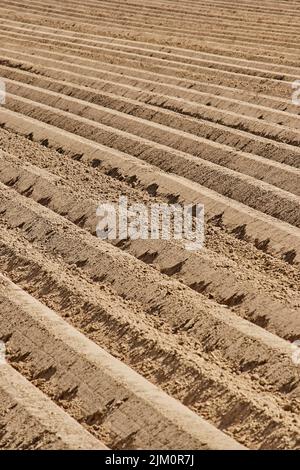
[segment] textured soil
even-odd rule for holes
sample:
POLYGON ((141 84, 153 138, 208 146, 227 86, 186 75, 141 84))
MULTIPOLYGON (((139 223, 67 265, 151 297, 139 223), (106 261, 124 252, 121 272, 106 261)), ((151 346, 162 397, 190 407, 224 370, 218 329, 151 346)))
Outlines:
POLYGON ((300 340, 300 107, 292 103, 292 83, 300 77, 300 1, 158 0, 73 0, 0 0, 0 76, 6 86, 6 101, 0 108, 0 340, 5 343, 6 360, 0 363, 0 449, 300 449, 300 366, 294 362, 292 342, 300 340), (145 240, 103 241, 96 237, 96 210, 99 200, 117 201, 122 194, 132 202, 202 203, 205 208, 205 247, 197 252, 187 251, 182 240, 145 240))

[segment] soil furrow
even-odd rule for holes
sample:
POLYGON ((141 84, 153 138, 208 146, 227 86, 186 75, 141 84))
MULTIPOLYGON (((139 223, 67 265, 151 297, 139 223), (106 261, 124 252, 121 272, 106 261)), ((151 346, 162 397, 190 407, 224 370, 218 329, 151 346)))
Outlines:
POLYGON ((155 314, 175 331, 186 332, 199 343, 204 351, 208 352, 214 362, 214 356, 241 373, 257 372, 264 379, 267 387, 275 393, 285 394, 288 386, 288 392, 297 397, 299 385, 299 372, 291 359, 291 344, 238 317, 229 310, 203 297, 199 303, 199 294, 170 278, 163 279, 160 274, 132 256, 100 240, 96 241, 90 234, 33 201, 27 199, 1 184, 1 197, 0 208, 3 223, 10 229, 18 228, 29 242, 49 253, 61 257, 66 265, 76 265, 90 281, 104 280, 106 284, 111 285, 116 293, 125 299, 141 304, 147 313, 155 314))
MULTIPOLYGON (((258 286, 262 279, 253 279, 252 284, 249 278, 246 283, 241 282, 243 271, 239 272, 237 266, 232 265, 231 271, 229 260, 219 257, 212 262, 210 253, 200 252, 199 254, 187 253, 183 245, 179 244, 168 245, 164 242, 134 241, 129 240, 117 245, 141 260, 149 263, 161 272, 175 277, 197 292, 204 294, 209 298, 213 295, 214 300, 231 308, 236 312, 251 321, 284 338, 291 340, 300 336, 300 324, 298 320, 300 303, 300 296, 291 291, 289 299, 293 298, 294 307, 287 308, 288 297, 283 304, 272 297, 272 289, 270 294, 262 290, 258 293, 258 286)), ((52 179, 52 175, 31 166, 19 166, 16 160, 6 153, 0 158, 0 181, 16 190, 22 195, 27 187, 31 187, 29 197, 42 204, 47 200, 47 207, 93 233, 97 224, 96 215, 97 201, 80 198, 61 180, 52 179)))
MULTIPOLYGON (((146 72, 121 65, 110 64, 102 62, 100 67, 98 62, 93 60, 67 54, 58 54, 52 51, 38 50, 38 54, 34 53, 34 55, 16 51, 14 45, 6 44, 6 48, 1 49, 7 53, 9 51, 10 57, 23 60, 25 57, 34 63, 39 65, 44 64, 49 68, 49 64, 63 67, 64 70, 75 72, 80 72, 90 78, 96 79, 116 77, 117 83, 127 84, 141 87, 145 90, 152 91, 157 91, 164 94, 171 89, 173 94, 179 98, 188 98, 194 100, 199 101, 199 94, 210 92, 220 98, 237 99, 237 90, 220 85, 215 85, 201 81, 183 80, 177 79, 170 75, 166 76, 162 74, 151 72, 146 72), (76 66, 73 64, 76 59, 76 66)), ((297 119, 299 112, 298 107, 292 104, 291 100, 240 90, 239 95, 240 100, 244 103, 273 108, 276 111, 288 112, 290 117, 297 119)), ((22 68, 22 62, 13 66, 16 68, 22 68)), ((8 63, 4 60, 4 66, 8 63)))
POLYGON ((242 448, 233 440, 227 437, 176 401, 169 397, 88 339, 61 319, 52 311, 16 286, 2 277, 2 288, 0 292, 1 307, 3 311, 1 322, 2 331, 8 338, 8 358, 14 366, 30 377, 35 384, 39 383, 44 392, 49 387, 48 395, 55 395, 55 401, 70 413, 71 403, 75 410, 71 413, 75 415, 77 407, 77 420, 110 444, 110 448, 133 449, 146 448, 163 449, 173 446, 184 449, 188 447, 199 449, 224 448, 242 448), (12 305, 15 309, 15 313, 12 317, 12 305), (180 439, 178 440, 178 429, 180 429, 180 439))
MULTIPOLYGON (((87 432, 73 419, 50 400, 34 386, 8 364, 1 364, 0 385, 0 419, 1 429, 0 442, 1 450, 104 450, 108 448, 87 432)), ((0 281, 0 290, 9 283, 2 275, 0 281)), ((0 303, 2 308, 3 302, 0 294, 0 303)), ((1 315, 1 328, 3 318, 1 315)))
POLYGON ((239 0, 233 4, 226 0, 86 0, 84 6, 80 0, 2 0, 0 8, 1 43, 0 82, 0 450, 75 449, 150 450, 201 449, 300 449, 300 379, 299 358, 300 318, 300 127, 299 88, 300 0, 239 0), (109 220, 101 222, 104 203, 109 220), (203 219, 196 219, 200 203, 203 219))
MULTIPOLYGON (((7 93, 5 107, 15 112, 21 113, 97 142, 105 146, 127 153, 162 169, 190 179, 211 189, 269 215, 300 228, 300 201, 299 197, 260 180, 226 168, 203 159, 199 156, 194 156, 180 150, 173 150, 169 146, 159 143, 156 136, 161 131, 164 135, 164 130, 160 125, 151 123, 152 128, 146 138, 141 137, 145 124, 144 122, 140 131, 134 120, 131 124, 127 121, 119 126, 116 117, 110 116, 104 123, 95 121, 58 108, 56 106, 62 106, 59 97, 55 98, 55 108, 50 106, 21 97, 7 93)), ((48 92, 47 103, 50 97, 50 92, 48 92)), ((176 138, 180 141, 181 135, 176 138)))
MULTIPOLYGON (((61 8, 58 10, 52 7, 47 7, 37 2, 30 1, 30 6, 23 3, 2 0, 3 7, 9 6, 12 11, 19 10, 20 6, 25 10, 30 8, 31 12, 40 13, 46 13, 53 18, 60 18, 78 20, 83 20, 88 24, 99 24, 102 18, 105 18, 105 23, 115 25, 119 24, 124 28, 129 27, 139 29, 143 27, 155 28, 156 31, 171 32, 176 31, 177 34, 183 36, 198 36, 200 31, 189 27, 189 23, 180 22, 181 27, 179 27, 178 22, 174 21, 174 23, 168 19, 164 21, 148 21, 144 23, 145 19, 139 20, 137 11, 134 18, 122 15, 119 19, 117 15, 111 17, 102 13, 99 18, 95 19, 96 14, 86 14, 75 11, 68 11, 68 8, 61 8)), ((237 37, 245 41, 257 42, 259 35, 263 39, 265 43, 274 44, 282 42, 279 33, 275 38, 264 30, 261 35, 248 32, 243 34, 237 32, 236 30, 231 33, 224 31, 220 32, 220 28, 216 28, 215 37, 225 37, 223 38, 237 37)), ((284 39, 287 45, 292 44, 296 46, 297 42, 293 42, 295 36, 291 34, 284 39)), ((205 35, 209 37, 208 33, 205 35)))
POLYGON ((156 168, 126 154, 114 151, 88 140, 36 120, 0 108, 1 123, 6 123, 7 127, 31 139, 42 143, 48 147, 53 147, 61 152, 71 152, 72 157, 95 167, 100 167, 110 175, 120 175, 120 179, 141 182, 141 187, 149 192, 167 197, 174 196, 180 201, 187 203, 195 203, 200 202, 204 204, 207 217, 210 221, 220 227, 225 227, 232 234, 243 240, 254 243, 257 248, 282 257, 282 259, 290 263, 298 263, 300 249, 299 244, 299 230, 292 226, 253 210, 248 207, 229 199, 220 196, 214 192, 183 178, 161 172, 156 168))

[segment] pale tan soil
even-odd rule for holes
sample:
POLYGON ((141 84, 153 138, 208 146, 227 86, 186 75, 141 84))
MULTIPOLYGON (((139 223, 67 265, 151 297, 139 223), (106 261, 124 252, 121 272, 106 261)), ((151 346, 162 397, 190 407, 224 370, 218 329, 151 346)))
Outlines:
POLYGON ((295 2, 211 0, 205 1, 92 0, 80 1, 2 0, 0 7, 0 75, 6 82, 6 102, 0 109, 0 340, 5 341, 7 365, 0 365, 0 449, 104 448, 121 449, 300 449, 300 367, 293 363, 291 342, 300 338, 300 108, 291 102, 291 83, 299 78, 300 2, 295 2), (96 208, 99 200, 117 201, 124 194, 133 202, 204 203, 206 216, 205 249, 190 253, 180 241, 145 240, 107 242, 96 239, 96 208))
POLYGON ((131 442, 135 443, 134 448, 160 448, 171 447, 200 449, 227 448, 238 449, 242 447, 182 405, 164 393, 90 341, 75 329, 67 325, 65 321, 10 282, 1 276, 0 292, 2 307, 2 318, 3 332, 10 337, 8 354, 12 363, 26 375, 31 374, 31 379, 38 386, 45 387, 55 401, 64 406, 70 414, 74 414, 80 423, 84 423, 87 428, 92 427, 93 432, 110 443, 111 448, 130 448, 131 442), (23 361, 24 355, 28 355, 29 360, 24 367, 23 361), (72 410, 66 405, 73 397, 72 410), (147 429, 143 426, 145 414, 147 418, 147 429))
POLYGON ((37 450, 45 449, 50 450, 75 450, 80 449, 103 450, 108 448, 103 445, 74 420, 51 400, 47 397, 8 364, 1 365, 0 388, 0 412, 1 434, 1 449, 37 450))

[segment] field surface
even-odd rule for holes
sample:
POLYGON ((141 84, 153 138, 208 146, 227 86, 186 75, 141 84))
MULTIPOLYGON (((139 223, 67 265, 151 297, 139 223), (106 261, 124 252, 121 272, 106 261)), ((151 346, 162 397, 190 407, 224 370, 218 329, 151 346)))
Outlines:
POLYGON ((6 356, 0 365, 0 449, 300 449, 300 369, 292 343, 300 339, 300 108, 292 99, 292 83, 300 79, 300 1, 294 0, 84 0, 0 0, 0 77, 6 88, 5 104, 0 105, 0 340, 5 344, 6 356), (205 248, 196 252, 187 251, 181 240, 140 240, 104 241, 96 237, 96 210, 99 200, 117 201, 123 194, 130 202, 205 204, 205 248))

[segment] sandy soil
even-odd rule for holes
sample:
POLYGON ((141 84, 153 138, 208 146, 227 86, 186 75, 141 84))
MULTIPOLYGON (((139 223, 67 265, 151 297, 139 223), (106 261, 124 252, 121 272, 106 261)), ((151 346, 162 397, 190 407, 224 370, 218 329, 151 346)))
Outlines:
POLYGON ((0 1, 0 76, 6 83, 6 104, 0 106, 0 339, 6 346, 6 362, 0 364, 0 449, 300 449, 300 367, 292 361, 292 342, 300 338, 300 107, 292 103, 292 82, 300 78, 299 55, 300 2, 265 0, 259 1, 197 0, 123 0, 97 1, 55 0, 0 1), (101 199, 116 201, 123 194, 132 202, 204 203, 206 216, 206 246, 198 252, 188 252, 181 241, 148 240, 102 241, 95 236, 97 203, 101 199))

